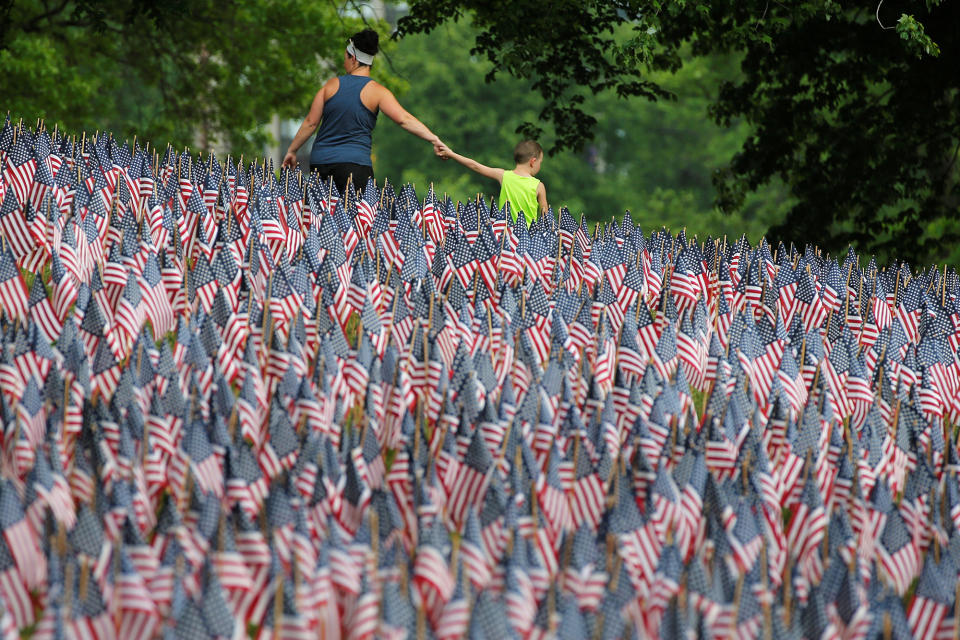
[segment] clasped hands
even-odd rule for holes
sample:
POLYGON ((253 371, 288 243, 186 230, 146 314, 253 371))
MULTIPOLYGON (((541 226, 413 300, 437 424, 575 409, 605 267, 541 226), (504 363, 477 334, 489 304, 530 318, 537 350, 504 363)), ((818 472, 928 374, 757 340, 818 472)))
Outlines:
POLYGON ((451 153, 451 149, 444 143, 441 140, 437 139, 433 141, 434 152, 436 156, 441 158, 445 160, 449 158, 451 153))

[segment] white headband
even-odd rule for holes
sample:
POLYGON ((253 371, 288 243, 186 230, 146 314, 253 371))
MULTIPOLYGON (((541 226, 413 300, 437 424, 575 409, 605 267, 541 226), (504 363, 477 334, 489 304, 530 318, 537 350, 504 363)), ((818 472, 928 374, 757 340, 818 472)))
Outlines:
POLYGON ((367 65, 372 65, 374 56, 359 50, 355 46, 352 39, 348 40, 347 53, 354 57, 357 61, 359 63, 367 65))

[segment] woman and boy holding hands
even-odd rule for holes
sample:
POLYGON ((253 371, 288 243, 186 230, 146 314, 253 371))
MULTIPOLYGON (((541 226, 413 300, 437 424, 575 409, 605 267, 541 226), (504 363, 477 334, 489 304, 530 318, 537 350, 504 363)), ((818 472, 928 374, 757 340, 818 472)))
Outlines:
POLYGON ((374 175, 370 156, 372 132, 379 112, 383 112, 406 131, 431 143, 437 156, 445 159, 451 158, 471 170, 500 184, 499 207, 509 202, 513 212, 522 211, 528 224, 535 220, 539 212, 548 209, 545 187, 535 176, 540 171, 544 151, 536 141, 524 140, 514 147, 514 169, 506 169, 486 166, 453 151, 422 123, 402 107, 390 90, 370 78, 370 69, 379 44, 378 33, 367 28, 348 40, 343 63, 346 74, 329 79, 317 93, 307 115, 290 145, 282 163, 292 168, 297 165, 296 152, 320 126, 311 150, 310 171, 318 171, 323 178, 332 178, 341 194, 351 175, 355 184, 363 185, 374 175))

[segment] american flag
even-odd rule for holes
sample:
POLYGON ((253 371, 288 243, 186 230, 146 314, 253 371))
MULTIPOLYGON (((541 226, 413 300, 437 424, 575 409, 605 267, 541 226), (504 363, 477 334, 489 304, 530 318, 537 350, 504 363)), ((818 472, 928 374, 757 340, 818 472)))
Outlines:
POLYGON ((7 125, 0 131, 0 237, 0 396, 6 409, 0 562, 1 629, 14 632, 38 621, 37 636, 51 638, 62 618, 66 634, 148 637, 164 631, 226 637, 252 623, 265 635, 382 637, 528 634, 532 637, 723 635, 824 636, 864 637, 873 632, 947 638, 954 630, 954 529, 960 521, 956 442, 944 425, 959 415, 957 275, 899 265, 859 267, 855 252, 837 259, 791 248, 642 231, 628 219, 590 231, 561 208, 559 223, 544 215, 529 226, 480 200, 464 204, 372 182, 342 198, 314 177, 174 153, 151 155, 104 136, 74 146, 57 137, 7 125), (35 166, 21 195, 13 170, 35 166), (72 615, 52 594, 71 593, 72 615))
POLYGON ((22 132, 5 155, 6 162, 3 171, 3 181, 8 188, 8 198, 11 193, 16 196, 15 202, 25 205, 29 199, 29 195, 32 189, 37 168, 37 161, 30 144, 32 137, 28 132, 22 132))
POLYGON ((29 312, 29 300, 25 283, 8 245, 0 247, 0 301, 3 311, 8 320, 18 319, 25 320, 29 312))
POLYGON ((448 499, 448 506, 450 517, 459 527, 465 523, 470 508, 479 506, 483 499, 490 481, 490 472, 493 466, 493 461, 487 446, 484 442, 482 432, 478 429, 474 433, 462 463, 456 465, 457 473, 451 483, 452 491, 448 499))
POLYGON ((879 559, 879 565, 882 569, 884 578, 897 593, 905 593, 910 584, 920 571, 922 558, 915 542, 910 535, 903 518, 897 509, 892 509, 888 515, 877 548, 879 559))

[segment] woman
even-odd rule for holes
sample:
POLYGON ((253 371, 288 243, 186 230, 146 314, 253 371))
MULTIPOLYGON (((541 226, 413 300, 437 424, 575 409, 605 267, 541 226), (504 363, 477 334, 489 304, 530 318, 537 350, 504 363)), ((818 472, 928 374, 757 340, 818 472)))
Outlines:
POLYGON ((331 177, 342 195, 351 174, 355 186, 362 188, 373 175, 371 157, 371 135, 378 113, 382 111, 405 130, 433 144, 435 152, 439 155, 442 143, 438 137, 401 106, 390 90, 369 78, 374 55, 378 52, 378 34, 369 28, 354 35, 349 41, 344 56, 345 75, 332 78, 317 92, 309 111, 288 149, 282 164, 292 168, 297 165, 296 152, 320 125, 311 152, 310 171, 318 171, 323 178, 331 177))

